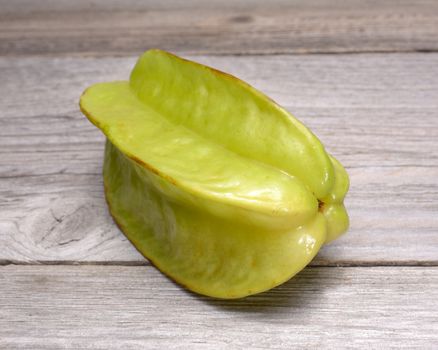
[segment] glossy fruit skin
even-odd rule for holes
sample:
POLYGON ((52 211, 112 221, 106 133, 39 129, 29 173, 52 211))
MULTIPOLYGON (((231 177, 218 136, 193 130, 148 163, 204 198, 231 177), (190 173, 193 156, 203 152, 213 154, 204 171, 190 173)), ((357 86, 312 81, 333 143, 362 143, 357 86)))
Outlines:
POLYGON ((234 77, 159 50, 151 50, 141 56, 131 75, 130 81, 96 84, 85 91, 80 100, 81 111, 107 136, 103 174, 106 198, 112 215, 124 233, 143 255, 168 276, 194 292, 219 298, 238 298, 268 290, 291 278, 311 261, 324 242, 331 241, 347 230, 349 219, 342 203, 349 186, 348 176, 341 164, 326 152, 319 140, 299 121, 258 91, 234 77))

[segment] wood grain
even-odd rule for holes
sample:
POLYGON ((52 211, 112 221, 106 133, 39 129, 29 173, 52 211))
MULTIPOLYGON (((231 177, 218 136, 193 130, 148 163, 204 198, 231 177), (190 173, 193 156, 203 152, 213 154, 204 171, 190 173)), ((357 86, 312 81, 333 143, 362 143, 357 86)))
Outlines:
MULTIPOLYGON (((312 264, 317 265, 438 264, 438 99, 438 54, 364 54, 360 55, 335 55, 234 57, 197 56, 192 58, 236 74, 262 90, 292 111, 320 137, 328 149, 346 165, 351 177, 351 189, 346 203, 351 217, 351 228, 347 235, 323 249, 312 264)), ((0 71, 3 81, 0 87, 0 154, 0 247, 0 260, 4 263, 74 263, 145 264, 144 260, 127 241, 114 225, 107 212, 102 190, 101 167, 104 138, 78 111, 77 102, 81 91, 92 82, 127 78, 135 58, 41 58, 0 58, 0 71)))
POLYGON ((368 1, 354 0, 332 1, 326 0, 293 1, 281 0, 267 1, 255 0, 251 1, 235 0, 231 3, 220 0, 161 1, 157 0, 138 1, 104 0, 57 1, 53 0, 38 1, 22 0, 12 1, 0 0, 0 55, 128 55, 137 54, 152 47, 187 53, 242 54, 371 52, 418 51, 436 51, 438 47, 438 3, 434 0, 409 1, 405 0, 368 1))
POLYGON ((220 0, 127 0, 42 0, 0 0, 0 266, 0 297, 0 349, 288 349, 332 349, 355 348, 380 349, 435 349, 438 342, 438 127, 438 52, 438 1, 432 0, 407 1, 315 0, 302 1, 220 0), (347 167, 352 185, 346 202, 351 218, 351 229, 344 237, 323 249, 313 262, 293 279, 271 291, 241 300, 223 301, 194 295, 171 282, 140 256, 111 221, 103 197, 101 173, 104 136, 80 114, 77 104, 80 93, 92 83, 127 78, 138 54, 152 46, 194 56, 188 57, 234 74, 253 84, 298 116, 347 167))
POLYGON ((0 266, 0 348, 5 349, 160 349, 285 349, 298 348, 315 349, 363 348, 380 349, 435 349, 438 340, 438 267, 307 268, 292 280, 274 290, 241 300, 221 301, 198 296, 181 289, 151 267, 68 266, 0 266))

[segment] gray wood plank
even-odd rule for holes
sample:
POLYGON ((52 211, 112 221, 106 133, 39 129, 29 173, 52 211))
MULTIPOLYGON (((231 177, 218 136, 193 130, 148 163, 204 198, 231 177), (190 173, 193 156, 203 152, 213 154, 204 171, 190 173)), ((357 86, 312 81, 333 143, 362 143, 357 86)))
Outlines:
POLYGON ((293 279, 274 290, 244 299, 224 301, 197 296, 180 288, 151 267, 75 266, 0 266, 0 348, 5 349, 192 349, 288 349, 295 348, 316 349, 370 348, 375 349, 435 349, 438 341, 438 267, 393 267, 307 268, 293 279))
MULTIPOLYGON (((438 54, 344 55, 227 57, 197 56, 193 58, 242 77, 284 105, 308 125, 346 166, 350 174, 352 184, 347 203, 351 219, 351 228, 347 235, 323 249, 312 264, 320 265, 405 264, 438 264, 438 99, 438 54)), ((144 264, 144 260, 131 246, 111 221, 104 202, 100 172, 104 138, 78 111, 77 100, 83 89, 93 82, 127 78, 135 58, 34 58, 0 58, 0 73, 2 77, 0 88, 0 244, 0 261, 20 263, 50 263, 63 262, 144 264)))
POLYGON ((0 55, 52 54, 79 55, 125 55, 136 54, 150 47, 155 47, 187 53, 250 54, 343 52, 396 51, 436 51, 438 47, 436 36, 438 29, 438 3, 434 0, 409 1, 391 0, 366 2, 359 0, 332 1, 328 0, 291 1, 283 0, 266 1, 256 0, 169 1, 151 0, 144 1, 98 0, 60 1, 50 0, 40 1, 20 0, 14 1, 0 0, 0 55))

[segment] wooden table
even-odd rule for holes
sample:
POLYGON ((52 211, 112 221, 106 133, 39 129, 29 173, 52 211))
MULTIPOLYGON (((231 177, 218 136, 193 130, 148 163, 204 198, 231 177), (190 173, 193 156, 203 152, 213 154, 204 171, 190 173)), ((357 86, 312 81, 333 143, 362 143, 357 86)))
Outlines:
POLYGON ((228 349, 297 348, 438 349, 438 2, 434 0, 410 1, 313 0, 309 1, 200 1, 101 1, 16 1, 0 0, 0 349, 228 349), (312 129, 331 152, 345 164, 351 177, 351 189, 346 203, 351 217, 351 229, 343 238, 323 248, 311 265, 290 281, 272 291, 240 300, 221 301, 195 295, 170 282, 138 254, 109 218, 103 195, 101 169, 104 138, 78 111, 78 98, 84 88, 95 82, 127 78, 138 54, 152 46, 166 49, 239 76, 278 101, 312 129))

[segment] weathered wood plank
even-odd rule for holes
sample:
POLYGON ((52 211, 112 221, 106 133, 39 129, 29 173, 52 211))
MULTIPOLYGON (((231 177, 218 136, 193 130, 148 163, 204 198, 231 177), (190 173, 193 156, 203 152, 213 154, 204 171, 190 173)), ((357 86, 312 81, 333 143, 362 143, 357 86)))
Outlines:
MULTIPOLYGON (((335 108, 344 109, 345 119, 357 109, 368 109, 370 121, 374 125, 379 119, 380 110, 389 108, 400 109, 415 108, 427 112, 421 117, 434 119, 434 113, 438 105, 436 94, 438 87, 438 53, 418 54, 384 54, 273 56, 184 56, 231 73, 247 81, 273 98, 280 104, 289 108, 294 112, 299 108, 320 108, 322 113, 335 108)), ((0 57, 0 73, 3 81, 0 86, 1 98, 1 117, 21 117, 43 115, 69 115, 77 110, 79 96, 86 87, 93 83, 100 81, 127 79, 136 61, 136 57, 120 58, 58 58, 38 57, 16 58, 0 57)), ((360 120, 356 118, 349 122, 367 123, 368 119, 360 120)), ((409 114, 404 114, 404 118, 409 118, 409 114)))
POLYGON ((367 2, 356 0, 333 1, 327 0, 293 1, 280 0, 268 1, 255 0, 251 1, 237 0, 228 2, 220 0, 161 1, 157 0, 138 1, 104 0, 57 1, 49 0, 36 2, 28 0, 9 1, 0 0, 0 55, 52 54, 81 55, 125 55, 136 54, 150 47, 157 47, 187 53, 250 54, 388 51, 431 51, 438 49, 438 4, 435 0, 407 1, 392 0, 367 2))
POLYGON ((143 348, 166 349, 198 349, 203 348, 226 349, 266 349, 317 348, 328 349, 351 348, 394 349, 435 349, 438 339, 438 267, 307 268, 292 280, 271 291, 241 300, 220 301, 198 296, 181 289, 151 267, 73 266, 0 266, 0 349, 67 349, 136 349, 143 348))
MULTIPOLYGON (((321 138, 329 150, 341 159, 350 173, 352 184, 347 203, 352 220, 351 229, 345 237, 324 249, 313 264, 438 264, 438 99, 438 54, 416 54, 366 55, 335 55, 236 57, 213 57, 199 56, 195 59, 233 73, 252 83, 292 111, 321 138)), ((136 59, 130 58, 93 59, 89 58, 42 58, 22 59, 0 58, 0 72, 3 80, 0 86, 0 197, 0 247, 0 260, 18 262, 125 262, 138 264, 144 261, 113 224, 106 211, 100 174, 104 138, 78 111, 77 100, 83 89, 92 82, 126 78, 136 59)))
MULTIPOLYGON (((92 166, 96 174, 63 174, 32 176, 0 180, 0 194, 5 199, 1 205, 0 236, 0 260, 31 263, 40 262, 109 262, 144 263, 143 259, 118 230, 107 213, 99 167, 92 166)), ((438 264, 437 201, 438 185, 436 179, 438 168, 417 167, 361 167, 348 169, 353 183, 349 196, 346 202, 351 218, 351 227, 347 235, 323 249, 312 264, 318 265, 359 264, 438 264)), ((96 164, 101 162, 100 154, 96 164)))

